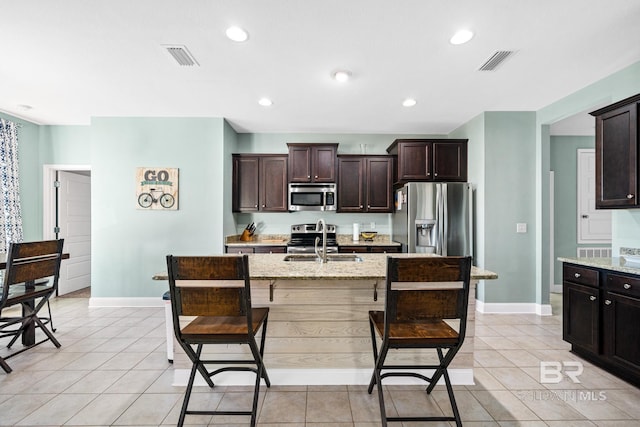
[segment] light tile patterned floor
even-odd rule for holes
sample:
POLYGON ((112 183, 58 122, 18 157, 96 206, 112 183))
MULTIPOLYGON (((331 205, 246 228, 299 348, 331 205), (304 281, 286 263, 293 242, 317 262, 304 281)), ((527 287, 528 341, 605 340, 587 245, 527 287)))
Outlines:
MULTIPOLYGON (((155 426, 176 424, 185 387, 172 387, 172 367, 166 360, 164 308, 88 308, 87 298, 59 298, 52 301, 57 338, 64 345, 58 351, 48 342, 8 360, 14 371, 10 374, 0 373, 0 425, 45 426, 155 426)), ((456 386, 456 396, 465 426, 582 427, 640 427, 640 390, 572 355, 567 344, 561 340, 561 316, 509 315, 489 315, 477 313, 476 318, 476 351, 475 386, 456 386), (579 361, 585 365, 578 385, 566 377, 558 384, 540 382, 540 361, 550 362, 579 361)), ((292 426, 372 427, 380 425, 376 393, 368 395, 364 386, 314 386, 286 387, 274 385, 262 394, 258 422, 261 427, 292 426)), ((450 413, 446 393, 440 385, 429 397, 417 387, 391 386, 387 388, 387 412, 410 415, 426 408, 436 413, 450 413)), ((215 388, 198 387, 192 401, 203 407, 236 408, 248 407, 251 396, 244 387, 215 388)), ((210 416, 187 416, 187 424, 197 426, 221 426, 248 425, 248 417, 210 416)), ((406 427, 424 425, 439 427, 448 423, 404 423, 406 427)), ((559 296, 553 294, 554 313, 559 313, 559 296)), ((0 354, 6 354, 6 339, 1 341, 0 354)))

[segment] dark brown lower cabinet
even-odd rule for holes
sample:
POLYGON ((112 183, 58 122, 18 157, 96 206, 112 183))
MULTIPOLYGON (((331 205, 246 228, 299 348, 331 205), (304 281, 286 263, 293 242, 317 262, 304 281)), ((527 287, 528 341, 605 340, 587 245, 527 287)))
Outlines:
POLYGON ((640 372, 640 325, 638 322, 640 318, 640 299, 614 293, 606 292, 604 302, 604 324, 606 328, 604 336, 604 354, 613 363, 623 368, 628 368, 640 372))
POLYGON ((598 352, 599 341, 600 307, 600 302, 598 297, 599 289, 591 287, 565 282, 563 292, 563 339, 577 346, 593 352, 598 352))
POLYGON ((563 267, 563 339, 571 343, 573 352, 627 381, 640 387, 640 276, 625 274, 610 270, 586 267, 565 263, 563 267))
POLYGON ((343 245, 339 246, 339 253, 396 253, 400 252, 401 248, 399 245, 356 245, 350 246, 343 245))
POLYGON ((262 245, 250 246, 226 246, 226 253, 244 254, 261 253, 286 253, 288 247, 284 246, 272 246, 262 245))

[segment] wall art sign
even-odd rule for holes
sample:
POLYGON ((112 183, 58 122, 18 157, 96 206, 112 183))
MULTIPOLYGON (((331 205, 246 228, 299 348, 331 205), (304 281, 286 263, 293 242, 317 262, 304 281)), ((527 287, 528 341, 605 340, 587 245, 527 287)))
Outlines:
POLYGON ((136 192, 137 202, 137 209, 150 210, 178 210, 178 168, 144 167, 138 167, 136 174, 137 188, 136 192))

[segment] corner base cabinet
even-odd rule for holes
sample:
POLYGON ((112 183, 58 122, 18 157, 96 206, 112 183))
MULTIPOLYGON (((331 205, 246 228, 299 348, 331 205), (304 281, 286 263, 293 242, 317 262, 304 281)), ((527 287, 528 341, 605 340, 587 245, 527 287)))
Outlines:
POLYGON ((635 385, 640 387, 640 276, 568 263, 563 263, 563 339, 572 344, 572 351, 606 370, 635 385))

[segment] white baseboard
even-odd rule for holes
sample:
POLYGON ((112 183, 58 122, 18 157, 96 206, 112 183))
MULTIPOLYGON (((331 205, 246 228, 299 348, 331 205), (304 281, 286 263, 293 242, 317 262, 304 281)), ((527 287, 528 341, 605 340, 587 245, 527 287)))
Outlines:
POLYGON ((552 315, 552 308, 550 304, 524 303, 486 303, 476 299, 476 311, 489 314, 536 314, 542 316, 547 316, 552 315))
MULTIPOLYGON (((372 369, 269 369, 268 374, 272 385, 368 385, 372 374, 372 369)), ((215 376, 215 384, 220 386, 241 385, 255 385, 255 374, 248 372, 223 372, 215 376)), ((448 369, 452 385, 474 385, 473 369, 453 369, 448 369)), ((390 377, 383 380, 383 384, 390 385, 425 384, 425 382, 413 377, 390 377)), ((174 369, 173 386, 187 386, 190 369, 174 369)), ((204 379, 198 374, 195 379, 194 386, 206 386, 204 379)), ((418 371, 429 377, 433 371, 418 371)), ((444 384, 442 377, 438 384, 444 384)))
POLYGON ((128 297, 130 298, 122 297, 91 297, 89 300, 89 307, 160 307, 164 307, 165 305, 161 297, 153 298, 155 297, 128 297))

